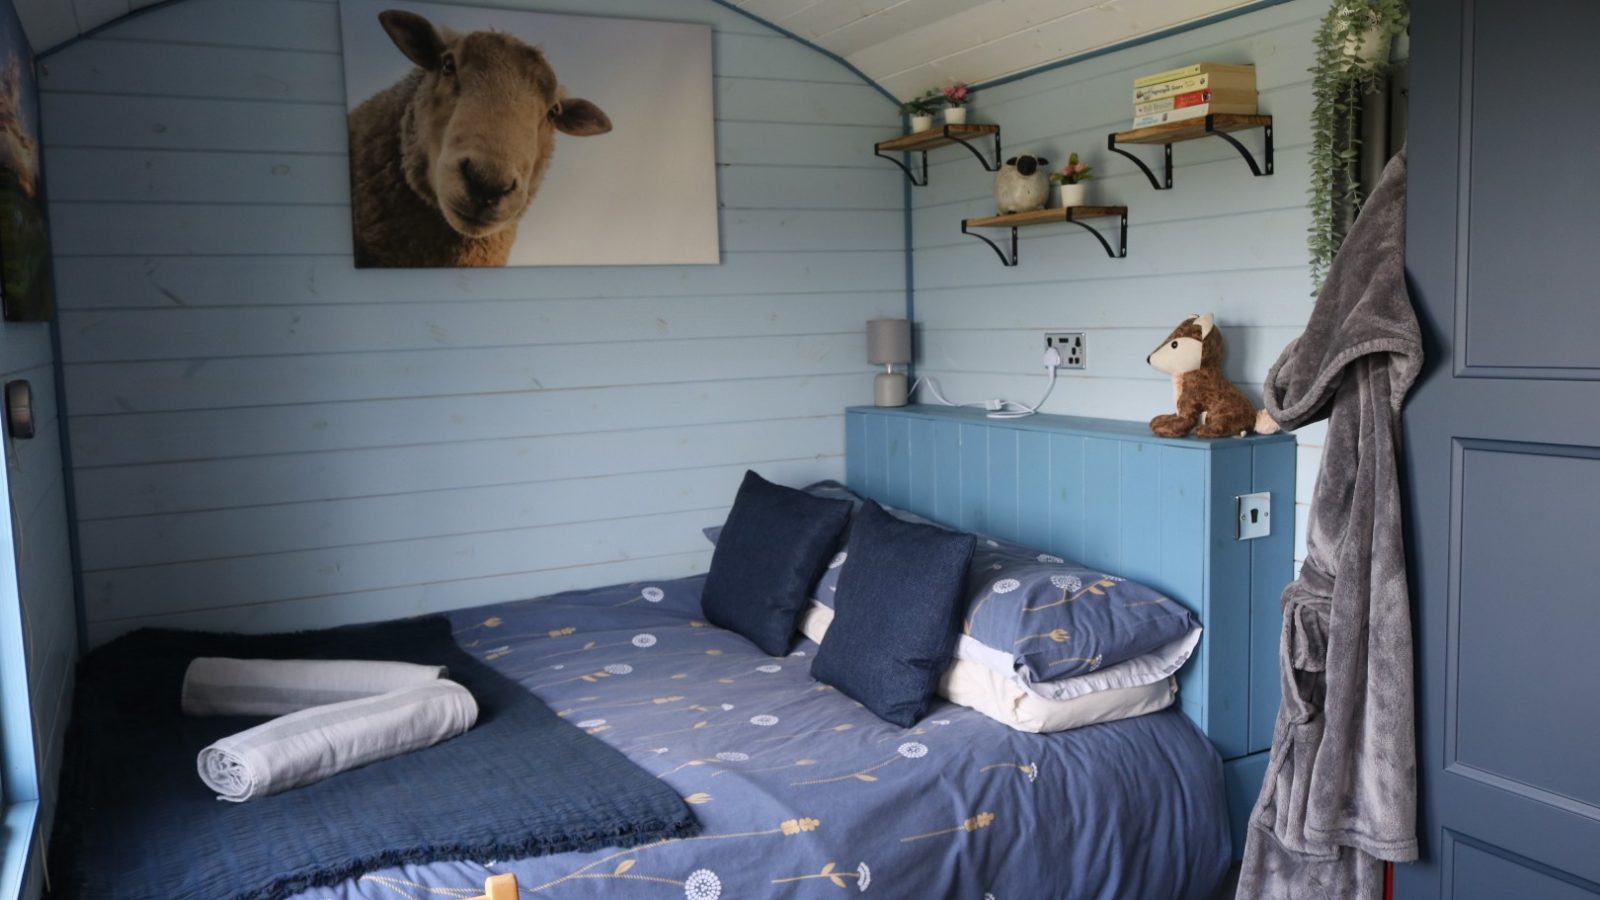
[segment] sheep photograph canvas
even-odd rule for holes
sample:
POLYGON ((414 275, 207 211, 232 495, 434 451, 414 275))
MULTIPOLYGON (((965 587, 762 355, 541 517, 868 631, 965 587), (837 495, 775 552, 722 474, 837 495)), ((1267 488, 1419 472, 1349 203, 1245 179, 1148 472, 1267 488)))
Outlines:
POLYGON ((702 25, 385 0, 340 0, 350 152, 354 265, 403 268, 501 266, 718 264, 719 258, 710 28, 702 25))
POLYGON ((41 174, 38 126, 38 99, 32 50, 11 3, 0 8, 0 291, 5 319, 15 321, 48 321, 54 314, 54 290, 50 260, 50 246, 41 174))

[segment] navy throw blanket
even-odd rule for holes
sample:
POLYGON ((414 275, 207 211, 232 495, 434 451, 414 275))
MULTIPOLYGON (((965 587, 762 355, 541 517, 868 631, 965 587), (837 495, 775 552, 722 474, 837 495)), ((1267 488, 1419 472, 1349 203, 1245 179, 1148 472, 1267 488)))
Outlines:
POLYGON ((63 771, 51 870, 58 895, 105 900, 141 898, 278 898, 396 864, 468 859, 505 859, 636 844, 694 834, 699 826, 685 803, 671 788, 601 741, 560 718, 528 690, 460 650, 442 616, 302 633, 258 636, 148 630, 126 635, 90 653, 81 661, 63 771), (265 720, 239 717, 185 718, 178 708, 183 671, 195 656, 322 659, 382 659, 448 665, 451 678, 471 690, 480 708, 476 726, 467 733, 424 750, 335 775, 319 783, 241 804, 218 801, 198 778, 195 758, 204 745, 265 720))

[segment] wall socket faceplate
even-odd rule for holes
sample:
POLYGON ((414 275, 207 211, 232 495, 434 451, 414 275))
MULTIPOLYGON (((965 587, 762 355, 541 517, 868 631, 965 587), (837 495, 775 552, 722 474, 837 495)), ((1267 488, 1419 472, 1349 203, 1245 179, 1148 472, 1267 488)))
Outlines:
POLYGON ((1046 349, 1054 347, 1061 356, 1063 369, 1086 369, 1086 345, 1084 332, 1056 332, 1044 334, 1046 349))

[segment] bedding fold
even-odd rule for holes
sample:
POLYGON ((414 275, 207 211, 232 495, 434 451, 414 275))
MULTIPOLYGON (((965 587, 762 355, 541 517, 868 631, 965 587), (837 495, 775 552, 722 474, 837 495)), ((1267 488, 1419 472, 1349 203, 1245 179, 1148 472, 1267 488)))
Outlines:
POLYGON ((309 784, 353 768, 418 750, 465 733, 477 721, 478 707, 470 692, 453 681, 437 679, 386 693, 300 710, 219 740, 201 750, 196 761, 201 779, 225 801, 243 802, 309 784))
POLYGON ((184 676, 181 698, 182 713, 192 716, 282 716, 310 708, 370 697, 445 678, 449 671, 443 666, 391 661, 241 659, 218 657, 199 657, 189 664, 184 676))

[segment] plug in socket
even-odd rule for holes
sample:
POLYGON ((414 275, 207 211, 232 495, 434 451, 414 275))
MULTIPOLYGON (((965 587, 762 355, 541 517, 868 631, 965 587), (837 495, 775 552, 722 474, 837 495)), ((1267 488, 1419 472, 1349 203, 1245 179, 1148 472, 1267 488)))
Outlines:
POLYGON ((1045 347, 1049 348, 1054 347, 1063 359, 1061 369, 1086 369, 1086 344, 1084 332, 1058 332, 1045 334, 1045 347))

